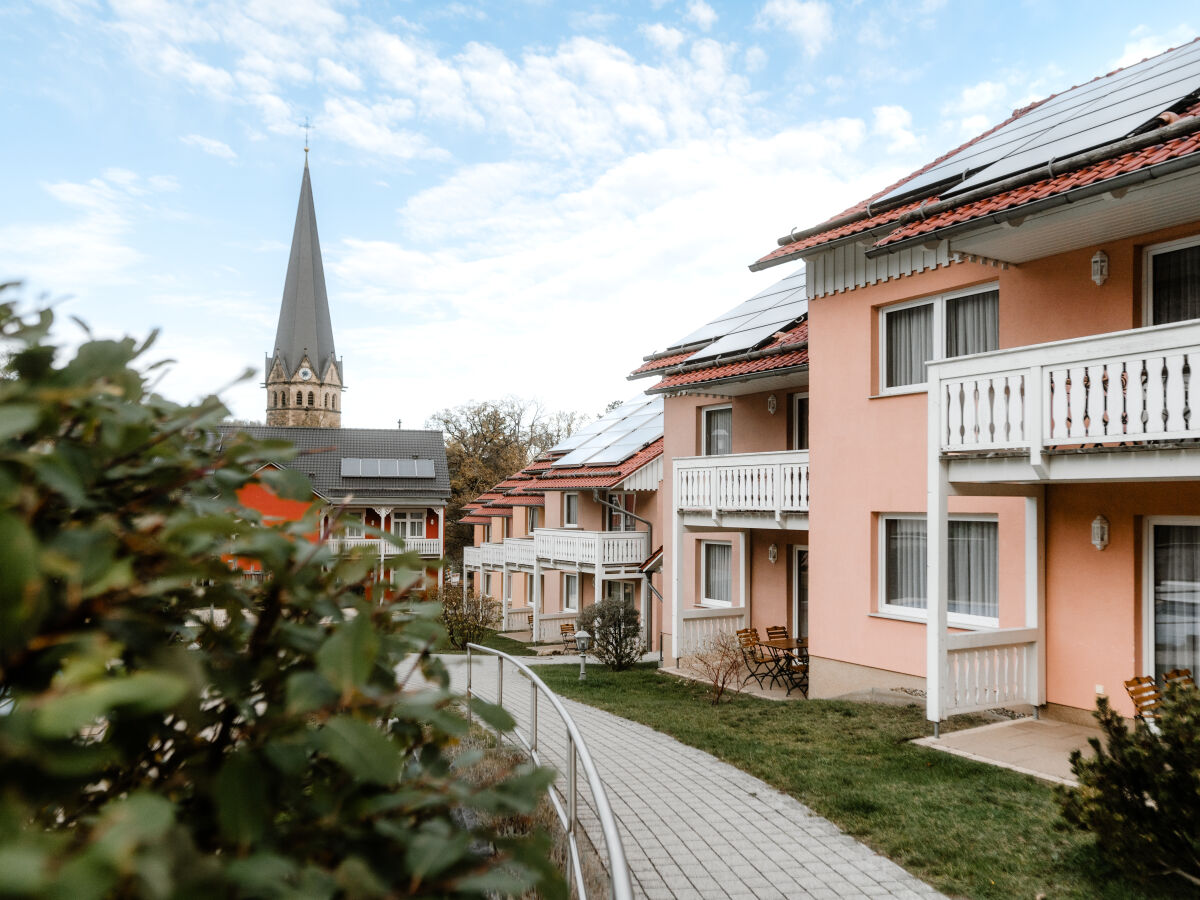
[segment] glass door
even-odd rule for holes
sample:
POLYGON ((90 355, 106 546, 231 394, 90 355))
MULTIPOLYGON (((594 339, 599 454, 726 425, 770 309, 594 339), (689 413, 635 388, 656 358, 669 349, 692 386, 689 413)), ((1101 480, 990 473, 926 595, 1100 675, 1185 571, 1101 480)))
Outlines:
MULTIPOLYGON (((1200 672, 1200 520, 1195 524, 1168 522, 1155 522, 1151 524, 1149 563, 1151 567, 1149 581, 1152 591, 1152 649, 1153 673, 1157 679, 1173 669, 1188 668, 1195 674, 1200 672)), ((1148 659, 1144 668, 1150 668, 1148 659)))
POLYGON ((794 556, 793 565, 792 626, 793 634, 796 638, 808 640, 808 548, 804 546, 793 547, 794 556))

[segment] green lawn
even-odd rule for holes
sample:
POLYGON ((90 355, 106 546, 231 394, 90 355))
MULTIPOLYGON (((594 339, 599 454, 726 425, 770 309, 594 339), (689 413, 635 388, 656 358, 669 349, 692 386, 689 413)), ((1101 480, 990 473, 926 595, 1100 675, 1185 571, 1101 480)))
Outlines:
MULTIPOLYGON (((526 644, 507 637, 494 631, 490 631, 487 637, 480 642, 483 646, 502 651, 514 656, 521 656, 536 655, 535 651, 526 644)), ((453 648, 445 638, 433 650, 437 653, 466 653, 453 648)))
POLYGON ((817 700, 781 703, 740 695, 716 708, 709 703, 705 686, 657 673, 652 664, 616 674, 596 664, 582 684, 574 667, 544 666, 537 670, 547 684, 563 695, 651 726, 773 784, 947 894, 976 898, 1145 898, 1193 896, 1184 889, 1158 882, 1149 887, 1127 881, 1100 858, 1087 835, 1062 829, 1052 787, 1032 778, 910 744, 910 739, 929 733, 922 708, 817 700))

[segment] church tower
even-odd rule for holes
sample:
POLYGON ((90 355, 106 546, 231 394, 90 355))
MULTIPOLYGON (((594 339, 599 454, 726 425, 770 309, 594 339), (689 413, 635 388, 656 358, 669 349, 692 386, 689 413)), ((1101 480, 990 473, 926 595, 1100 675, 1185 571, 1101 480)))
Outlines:
POLYGON ((341 423, 342 363, 336 356, 318 236, 306 150, 305 163, 273 354, 266 356, 267 425, 339 428, 341 423))

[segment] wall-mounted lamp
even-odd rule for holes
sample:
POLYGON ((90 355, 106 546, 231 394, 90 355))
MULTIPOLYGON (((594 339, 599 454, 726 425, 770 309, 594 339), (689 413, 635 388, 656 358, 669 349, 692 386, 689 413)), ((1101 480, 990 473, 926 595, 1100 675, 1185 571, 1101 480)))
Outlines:
POLYGON ((1097 550, 1103 551, 1109 542, 1109 522, 1104 516, 1098 515, 1093 521, 1091 525, 1091 541, 1097 550))
POLYGON ((1107 254, 1102 250, 1097 250, 1091 259, 1091 276, 1096 285, 1101 285, 1108 279, 1109 273, 1109 262, 1107 254))
POLYGON ((773 543, 770 546, 768 552, 768 561, 773 564, 778 560, 778 550, 777 545, 773 543))
POLYGON ((777 410, 777 399, 774 394, 770 394, 767 399, 767 409, 770 415, 774 415, 777 410))

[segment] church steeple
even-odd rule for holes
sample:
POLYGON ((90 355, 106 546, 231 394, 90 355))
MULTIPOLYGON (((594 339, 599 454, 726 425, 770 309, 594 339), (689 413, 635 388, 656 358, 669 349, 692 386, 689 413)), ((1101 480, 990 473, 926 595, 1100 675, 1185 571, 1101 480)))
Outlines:
POLYGON ((266 358, 267 425, 340 427, 340 395, 343 387, 341 362, 336 355, 318 235, 306 147, 305 163, 274 348, 266 358))

